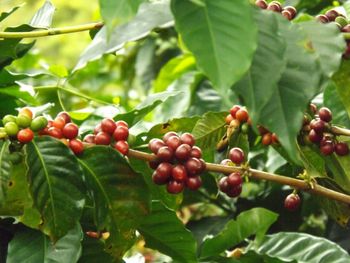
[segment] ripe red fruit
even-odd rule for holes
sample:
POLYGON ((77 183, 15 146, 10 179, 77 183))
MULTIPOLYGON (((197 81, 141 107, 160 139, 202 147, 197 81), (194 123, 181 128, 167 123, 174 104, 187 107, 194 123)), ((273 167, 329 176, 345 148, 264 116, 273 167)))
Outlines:
POLYGON ((60 117, 64 119, 65 121, 65 123, 69 123, 71 122, 71 118, 69 114, 66 112, 61 112, 56 116, 59 117, 60 117))
POLYGON ((247 110, 243 108, 239 109, 236 113, 236 115, 235 115, 237 120, 242 123, 247 122, 249 118, 249 116, 247 110))
POLYGON ((168 146, 172 149, 175 150, 181 145, 181 141, 179 137, 177 136, 172 136, 168 138, 166 142, 167 146, 168 146))
POLYGON ((262 9, 266 9, 268 5, 266 1, 264 0, 257 0, 255 3, 255 5, 261 8, 262 9))
POLYGON ((97 133, 95 136, 95 144, 100 145, 109 145, 111 142, 111 136, 107 133, 102 131, 102 132, 97 133))
POLYGON ((318 113, 317 112, 317 106, 315 104, 311 103, 309 105, 309 110, 314 114, 318 113))
POLYGON ((154 171, 152 175, 152 180, 155 184, 159 185, 163 185, 167 183, 169 180, 169 178, 167 177, 165 177, 161 175, 156 171, 154 171))
POLYGON ((231 121, 235 120, 234 119, 231 114, 229 114, 225 117, 225 121, 227 125, 230 125, 231 121))
POLYGON ((349 148, 347 144, 343 142, 339 142, 335 144, 335 150, 336 154, 340 156, 344 156, 349 154, 349 148))
POLYGON ((318 111, 320 119, 326 122, 330 122, 332 119, 332 115, 331 111, 327 108, 326 107, 322 107, 319 111, 319 113, 318 111))
POLYGON ((295 18, 295 17, 297 13, 297 11, 295 7, 291 6, 287 6, 282 10, 286 10, 289 11, 292 16, 292 19, 295 18))
POLYGON ((118 151, 123 155, 127 155, 127 154, 129 150, 129 146, 127 142, 128 141, 117 141, 114 146, 114 148, 118 151))
POLYGON ((334 151, 335 150, 334 143, 331 141, 326 141, 320 146, 320 150, 323 155, 331 155, 334 151))
POLYGON ((148 145, 149 149, 155 154, 157 154, 158 150, 162 147, 167 145, 162 141, 163 140, 158 139, 151 139, 148 145))
POLYGON ((150 168, 154 170, 157 168, 160 163, 158 160, 153 160, 155 161, 151 161, 148 163, 150 168))
MULTIPOLYGON (((182 144, 176 149, 175 154, 175 156, 178 161, 186 161, 189 157, 190 159, 191 150, 191 146, 187 144, 182 144)), ((169 138, 168 142, 168 144, 170 140, 169 138)))
POLYGON ((244 162, 244 153, 242 149, 235 147, 236 148, 232 148, 229 153, 229 157, 231 161, 238 165, 239 165, 244 162))
POLYGON ((267 10, 270 10, 276 12, 281 12, 282 10, 282 6, 280 4, 275 1, 273 2, 272 2, 269 4, 268 5, 267 10))
POLYGON ((294 18, 293 17, 291 13, 292 12, 290 12, 287 10, 283 10, 281 13, 283 17, 284 17, 290 21, 294 18))
POLYGON ((183 144, 187 144, 192 147, 193 145, 194 147, 195 141, 194 136, 192 134, 188 133, 183 133, 180 137, 181 141, 183 144))
POLYGON ((262 144, 266 146, 270 145, 272 142, 272 135, 271 133, 267 133, 263 135, 262 138, 262 144))
POLYGON ((69 123, 65 125, 62 130, 63 136, 68 139, 73 139, 77 137, 79 132, 79 129, 77 125, 73 123, 69 123))
POLYGON ((177 194, 183 191, 184 187, 184 183, 183 182, 171 181, 169 183, 168 181, 167 187, 167 191, 172 194, 177 194))
POLYGON ((223 177, 219 180, 219 184, 218 184, 220 191, 221 191, 225 193, 229 190, 229 185, 227 181, 227 177, 225 176, 223 177))
POLYGON ((69 148, 73 151, 75 155, 79 155, 83 153, 84 149, 84 146, 82 142, 78 139, 73 139, 69 141, 69 148))
POLYGON ((189 189, 194 191, 199 189, 200 188, 202 184, 202 179, 198 176, 194 176, 196 177, 188 177, 186 180, 186 185, 188 189, 189 187, 189 189))
POLYGON ((228 183, 230 187, 235 187, 241 185, 243 182, 241 175, 239 172, 233 172, 235 173, 231 173, 227 178, 227 183, 228 183))
POLYGON ((328 19, 330 21, 334 21, 336 18, 337 16, 338 18, 339 14, 336 10, 328 10, 325 14, 325 15, 328 19))
POLYGON ((258 128, 259 134, 261 135, 265 135, 263 134, 269 133, 269 129, 268 131, 265 127, 259 125, 258 128))
POLYGON ((271 138, 273 144, 278 144, 279 142, 277 135, 274 133, 272 133, 271 138))
POLYGON ((28 128, 20 130, 17 134, 17 140, 22 143, 28 143, 33 140, 34 136, 34 135, 33 131, 28 128))
POLYGON ((192 176, 198 174, 202 171, 202 164, 200 160, 196 158, 191 158, 187 160, 185 164, 184 164, 189 176, 192 176))
POLYGON ((116 125, 114 121, 114 120, 107 118, 106 118, 101 121, 101 127, 102 131, 103 131, 111 135, 113 135, 113 133, 115 130, 117 126, 116 125))
POLYGON ((187 176, 187 172, 185 166, 180 164, 178 164, 174 166, 171 172, 172 178, 177 181, 182 182, 184 182, 186 180, 187 176))
POLYGON ((200 173, 205 171, 206 169, 206 163, 203 159, 199 159, 199 160, 201 163, 201 168, 200 173))
POLYGON ((196 146, 193 146, 191 150, 191 157, 193 157, 198 158, 198 159, 202 157, 202 152, 200 148, 196 146))
POLYGON ((322 139, 322 134, 318 134, 316 131, 312 130, 309 133, 308 137, 311 142, 315 143, 319 143, 322 139))
POLYGON ((101 123, 100 123, 96 125, 94 129, 94 133, 95 135, 99 133, 100 132, 102 132, 101 123))
POLYGON ((293 194, 288 195, 285 200, 284 203, 284 207, 288 210, 294 212, 292 211, 296 211, 299 208, 300 204, 300 198, 298 194, 297 194, 291 193, 293 194))
POLYGON ((59 139, 63 138, 63 135, 62 130, 55 127, 50 127, 47 132, 48 132, 48 135, 55 138, 59 139))
POLYGON ((164 163, 160 163, 156 169, 156 172, 160 175, 158 176, 164 177, 168 179, 170 179, 171 175, 172 175, 172 171, 173 167, 170 163, 162 162, 164 163))
POLYGON ((129 133, 129 129, 124 126, 121 126, 117 127, 114 131, 113 136, 116 141, 125 140, 127 140, 129 133))
POLYGON ((310 128, 314 130, 316 133, 320 133, 320 134, 324 132, 326 127, 326 123, 322 120, 318 119, 313 119, 310 123, 310 128))
POLYGON ((242 190, 242 185, 240 185, 233 187, 229 187, 228 191, 226 193, 229 197, 233 198, 237 197, 241 194, 242 190))
POLYGON ((241 106, 237 105, 234 105, 230 110, 231 117, 232 116, 235 120, 236 116, 237 111, 241 109, 241 106))
POLYGON ((317 15, 316 18, 317 21, 322 23, 326 23, 330 22, 327 16, 320 14, 322 15, 317 15))
POLYGON ((123 126, 127 128, 128 128, 128 124, 124 121, 122 120, 117 121, 115 123, 117 128, 118 127, 123 126))
POLYGON ((167 142, 168 139, 173 136, 178 136, 176 132, 167 132, 163 137, 163 141, 166 142, 167 142))
POLYGON ((95 143, 95 135, 91 134, 89 134, 85 136, 83 140, 84 142, 89 143, 95 143))
POLYGON ((171 162, 173 158, 174 154, 174 152, 171 148, 167 146, 160 147, 156 155, 159 160, 165 162, 171 162))
POLYGON ((39 131, 38 134, 38 135, 42 136, 43 135, 49 135, 48 130, 50 128, 46 127, 45 128, 39 131))
POLYGON ((63 127, 64 127, 66 123, 64 118, 60 117, 56 117, 54 121, 52 122, 52 126, 57 128, 59 129, 63 129, 63 127))

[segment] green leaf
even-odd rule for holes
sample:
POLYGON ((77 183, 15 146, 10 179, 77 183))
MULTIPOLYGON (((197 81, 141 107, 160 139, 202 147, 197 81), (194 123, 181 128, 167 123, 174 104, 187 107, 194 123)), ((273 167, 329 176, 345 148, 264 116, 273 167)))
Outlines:
POLYGON ((8 183, 10 179, 12 167, 12 164, 9 157, 10 157, 9 151, 8 146, 9 148, 9 142, 7 141, 0 141, 0 204, 4 203, 8 186, 8 183))
POLYGON ((239 93, 243 97, 251 118, 254 124, 258 124, 261 112, 263 108, 269 101, 274 94, 277 88, 277 84, 281 78, 282 73, 285 68, 287 62, 285 57, 286 47, 285 39, 278 34, 275 33, 279 31, 279 24, 280 14, 276 14, 275 12, 256 10, 254 13, 254 17, 258 27, 258 47, 254 55, 252 65, 245 77, 234 86, 235 91, 239 93))
POLYGON ((8 86, 14 85, 14 82, 28 78, 36 78, 44 75, 45 73, 46 72, 37 70, 32 72, 22 73, 16 73, 3 69, 4 70, 0 70, 0 87, 5 86, 5 87, 8 86))
POLYGON ((86 150, 79 161, 84 170, 87 186, 93 198, 96 225, 99 230, 107 229, 111 234, 110 241, 117 246, 122 246, 122 248, 115 247, 122 256, 129 247, 128 242, 134 238, 133 231, 148 212, 150 204, 149 205, 150 198, 148 189, 141 174, 135 172, 118 152, 110 147, 100 146, 96 146, 86 150))
POLYGON ((239 214, 236 220, 231 220, 227 223, 225 227, 219 234, 212 238, 205 240, 202 245, 200 251, 201 258, 205 258, 217 255, 234 246, 250 236, 255 234, 258 241, 260 241, 268 229, 277 219, 278 215, 270 211, 263 208, 253 208, 253 209, 243 212, 239 214))
POLYGON ((227 112, 213 113, 215 112, 208 112, 197 122, 192 131, 192 133, 196 140, 196 144, 203 149, 211 148, 214 149, 216 148, 216 144, 221 140, 226 131, 225 126, 226 126, 225 119, 227 112))
POLYGON ((17 6, 16 6, 7 11, 3 12, 0 13, 0 22, 1 22, 11 15, 13 13, 23 5, 24 4, 17 6))
POLYGON ((339 96, 344 106, 349 117, 350 117, 350 100, 346 99, 350 97, 350 87, 349 89, 350 81, 350 77, 349 73, 350 69, 350 61, 346 60, 344 60, 339 70, 333 77, 334 83, 336 84, 336 88, 339 96))
POLYGON ((349 0, 347 1, 343 4, 343 6, 346 12, 347 18, 350 14, 350 1, 349 0))
POLYGON ((109 254, 105 251, 105 246, 104 242, 99 239, 93 238, 91 238, 85 235, 84 238, 82 245, 82 254, 78 262, 79 263, 94 263, 98 262, 109 263, 113 263, 117 261, 109 254))
POLYGON ((76 263, 81 254, 81 243, 83 236, 80 225, 77 225, 54 244, 49 239, 49 238, 39 231, 28 228, 21 229, 17 231, 14 237, 9 244, 7 259, 6 263, 16 263, 21 262, 32 263, 36 263, 40 262, 45 263, 59 263, 63 262, 68 263, 76 263))
POLYGON ((267 236, 261 245, 253 249, 260 255, 264 255, 281 260, 284 262, 296 261, 297 262, 320 263, 337 262, 335 263, 349 262, 350 258, 348 253, 338 245, 324 238, 317 237, 303 233, 293 233, 281 232, 276 234, 267 236))
POLYGON ((152 213, 144 218, 138 230, 145 239, 147 247, 158 250, 162 253, 172 257, 175 261, 191 263, 197 262, 196 251, 196 243, 190 231, 188 231, 177 217, 175 212, 167 208, 159 202, 157 201, 152 203, 152 213))
POLYGON ((34 97, 30 96, 32 95, 27 91, 22 90, 22 88, 16 85, 12 86, 4 87, 0 87, 0 93, 3 94, 19 99, 20 99, 30 104, 37 104, 37 102, 34 97))
POLYGON ((55 10, 55 6, 48 0, 46 0, 42 7, 36 12, 34 16, 31 20, 29 24, 33 27, 38 28, 48 28, 51 26, 53 17, 55 10))
POLYGON ((230 86, 240 79, 250 66, 253 54, 257 46, 256 41, 257 30, 253 20, 251 6, 249 2, 244 0, 232 1, 217 1, 203 0, 201 6, 190 1, 172 0, 172 11, 175 17, 176 29, 180 33, 185 44, 194 55, 196 59, 198 66, 209 78, 213 82, 214 86, 219 92, 221 96, 226 97, 226 93, 230 86))
POLYGON ((27 153, 26 162, 28 166, 28 175, 31 193, 33 197, 34 205, 39 211, 43 220, 42 231, 47 234, 55 241, 66 234, 68 230, 75 226, 81 215, 84 204, 84 195, 83 174, 75 155, 60 141, 47 136, 37 138, 27 145, 27 153))
POLYGON ((79 60, 73 71, 80 69, 86 66, 87 63, 101 58, 103 54, 113 53, 124 46, 128 41, 135 41, 145 37, 155 28, 168 27, 172 25, 173 17, 170 11, 170 7, 169 0, 163 0, 147 3, 148 2, 142 4, 133 20, 127 23, 117 27, 113 30, 108 39, 107 29, 103 28, 97 33, 92 42, 84 51, 81 55, 79 60))

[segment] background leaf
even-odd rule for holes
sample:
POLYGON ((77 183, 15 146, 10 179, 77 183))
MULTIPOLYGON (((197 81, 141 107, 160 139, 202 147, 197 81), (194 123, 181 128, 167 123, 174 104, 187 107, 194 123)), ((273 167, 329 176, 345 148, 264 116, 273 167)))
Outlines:
POLYGON ((9 145, 9 141, 0 141, 0 205, 4 203, 8 186, 8 181, 9 183, 12 168, 12 164, 9 157, 10 157, 9 151, 8 149, 9 145))

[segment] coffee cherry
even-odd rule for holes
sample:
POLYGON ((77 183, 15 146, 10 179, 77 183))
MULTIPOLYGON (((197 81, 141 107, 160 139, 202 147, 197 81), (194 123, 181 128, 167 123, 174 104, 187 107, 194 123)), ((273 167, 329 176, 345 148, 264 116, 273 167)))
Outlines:
POLYGON ((79 132, 79 128, 76 124, 72 123, 69 123, 65 125, 62 130, 63 136, 68 139, 73 139, 77 137, 79 132))
POLYGON ((343 142, 339 142, 335 144, 335 153, 340 156, 344 156, 349 154, 349 148, 347 144, 343 142))
POLYGON ((200 160, 196 158, 191 158, 187 160, 185 164, 184 164, 189 176, 191 176, 199 174, 202 170, 202 164, 200 160))
POLYGON ((155 161, 151 161, 148 163, 150 168, 154 170, 157 168, 160 163, 158 160, 153 160, 155 161))
POLYGON ((220 163, 221 165, 232 166, 233 164, 233 162, 229 159, 223 159, 220 163))
POLYGON ((71 139, 70 141, 69 139, 69 143, 68 145, 71 150, 72 150, 75 155, 79 155, 83 153, 84 149, 84 146, 82 142, 78 139, 71 139))
POLYGON ((55 127, 50 127, 48 130, 48 135, 55 138, 59 139, 63 138, 63 135, 62 130, 55 127))
POLYGON ((3 139, 7 137, 7 134, 4 127, 0 127, 0 139, 3 139))
POLYGON ((272 133, 271 138, 272 144, 278 144, 279 143, 278 136, 274 133, 272 133))
POLYGON ((297 13, 297 11, 295 7, 291 6, 287 6, 282 10, 286 10, 289 11, 292 16, 292 19, 295 18, 295 17, 297 13))
POLYGON ((174 150, 175 150, 181 145, 181 141, 179 137, 177 136, 173 136, 169 137, 166 141, 167 146, 174 150))
POLYGON ((311 113, 316 114, 317 112, 317 106, 315 104, 311 103, 309 105, 309 109, 311 113))
POLYGON ((265 135, 263 134, 269 133, 269 129, 268 131, 265 127, 259 125, 258 128, 259 134, 261 135, 265 135))
POLYGON ((169 179, 168 177, 165 177, 161 175, 156 171, 154 171, 152 175, 152 180, 155 184, 159 185, 163 185, 168 183, 169 179))
POLYGON ((262 140, 262 144, 266 146, 270 145, 272 142, 272 135, 271 133, 267 133, 263 135, 262 140))
POLYGON ((300 204, 300 198, 298 194, 297 194, 291 193, 293 194, 288 195, 285 200, 284 203, 284 207, 288 210, 294 212, 292 211, 296 211, 299 208, 300 204))
POLYGON ((117 127, 114 131, 113 136, 116 141, 123 140, 127 140, 127 139, 129 135, 129 131, 127 127, 123 126, 121 126, 117 127))
POLYGON ((58 129, 63 129, 63 127, 64 127, 66 123, 64 118, 60 117, 56 117, 52 123, 52 127, 54 127, 58 129))
POLYGON ((45 135, 49 135, 48 131, 49 127, 45 127, 45 128, 39 131, 38 130, 38 135, 42 136, 45 135))
POLYGON ((336 17, 340 16, 339 15, 339 14, 336 10, 332 9, 334 10, 328 10, 325 14, 325 15, 328 19, 330 21, 335 21, 336 17))
POLYGON ((249 130, 249 124, 247 123, 243 123, 245 124, 242 124, 241 128, 241 132, 244 134, 248 134, 249 130))
POLYGON ((66 124, 71 122, 71 118, 69 114, 68 113, 63 111, 64 112, 61 112, 56 116, 59 117, 63 118, 66 124))
POLYGON ((4 127, 5 129, 6 134, 9 136, 16 136, 19 130, 18 125, 14 122, 7 122, 4 127))
POLYGON ((109 135, 113 135, 114 132, 116 128, 116 122, 115 124, 114 120, 107 118, 106 118, 101 121, 101 127, 102 131, 108 133, 109 135))
POLYGON ((312 130, 309 133, 309 137, 308 135, 309 140, 313 143, 319 143, 322 139, 322 135, 317 133, 316 131, 312 130))
POLYGON ((331 155, 334 151, 335 150, 334 143, 331 141, 327 141, 325 142, 320 146, 320 150, 323 155, 331 155))
POLYGON ((326 122, 330 122, 332 119, 332 115, 331 111, 327 108, 326 107, 322 107, 319 111, 319 113, 318 111, 320 119, 326 122))
POLYGON ((162 147, 167 145, 162 141, 163 140, 158 139, 151 139, 148 145, 149 149, 155 154, 157 154, 158 150, 162 147))
POLYGON ((167 187, 167 191, 172 194, 177 194, 183 191, 184 187, 185 186, 183 182, 179 182, 174 180, 169 182, 168 181, 167 187))
POLYGON ((178 136, 177 133, 173 132, 167 132, 163 137, 163 141, 166 143, 169 138, 173 136, 178 136))
POLYGON ((288 20, 291 21, 293 18, 292 13, 287 10, 283 10, 281 13, 283 17, 284 17, 288 20))
POLYGON ((242 149, 235 147, 236 148, 232 148, 229 153, 229 157, 231 160, 233 162, 238 165, 239 165, 244 162, 244 153, 242 149))
POLYGON ((127 142, 128 141, 118 141, 114 144, 114 148, 118 151, 123 155, 127 155, 129 150, 129 146, 127 142))
MULTIPOLYGON (((349 33, 350 33, 350 24, 345 25, 342 29, 342 32, 349 33)), ((342 17, 337 17, 337 19, 340 18, 344 18, 342 17)))
MULTIPOLYGON (((181 144, 175 151, 175 156, 178 161, 185 161, 190 157, 191 151, 191 146, 187 144, 181 144)), ((169 138, 168 142, 168 144, 170 140, 169 138)))
POLYGON ((166 178, 167 180, 170 179, 171 175, 172 175, 172 171, 173 167, 170 163, 162 162, 164 163, 160 163, 156 169, 156 173, 157 172, 159 176, 166 178))
POLYGON ((182 182, 184 182, 186 180, 187 176, 187 172, 185 166, 180 164, 178 164, 174 166, 171 172, 172 178, 177 181, 182 182))
POLYGON ((95 135, 91 134, 87 134, 84 138, 83 140, 84 142, 94 144, 95 142, 95 135))
POLYGON ((186 185, 188 189, 189 187, 189 189, 194 191, 199 189, 200 188, 202 184, 202 179, 198 176, 194 176, 196 177, 188 177, 186 180, 186 185))
POLYGON ((30 126, 31 124, 32 119, 30 118, 26 115, 18 115, 17 119, 16 117, 16 122, 18 126, 22 128, 26 128, 30 126))
POLYGON ((115 122, 116 126, 116 127, 123 126, 127 128, 129 128, 128 124, 124 121, 122 120, 117 121, 115 122))
POLYGON ((158 152, 156 154, 157 158, 161 161, 166 162, 171 162, 173 158, 174 154, 174 152, 171 148, 167 146, 162 146, 164 147, 159 148, 158 152))
POLYGON ((264 0, 257 0, 255 3, 255 5, 262 9, 266 9, 268 5, 266 1, 264 0))
POLYGON ((221 191, 225 193, 229 190, 229 185, 227 181, 227 177, 225 176, 223 177, 219 180, 219 184, 218 184, 220 191, 221 191))
POLYGON ((201 168, 200 173, 204 172, 206 169, 206 163, 203 159, 199 159, 199 160, 201 163, 201 168))
POLYGON ((194 147, 195 141, 195 140, 192 134, 188 133, 183 133, 180 137, 182 143, 185 144, 186 144, 192 147, 193 145, 194 147))
POLYGON ((94 129, 94 134, 96 135, 100 132, 102 132, 101 123, 100 123, 96 125, 94 129))
POLYGON ((107 133, 102 131, 102 132, 97 133, 95 136, 95 144, 100 145, 109 145, 111 142, 111 136, 107 133))
POLYGON ((320 14, 322 15, 317 15, 316 18, 317 21, 323 23, 329 23, 330 22, 327 16, 320 14))
POLYGON ((202 152, 200 148, 196 146, 193 146, 191 150, 191 155, 190 153, 191 157, 193 157, 198 158, 198 159, 202 157, 202 152))
POLYGON ((319 120, 313 119, 310 123, 310 128, 314 130, 315 132, 320 134, 324 132, 326 127, 326 125, 324 121, 323 120, 319 120))
POLYGON ((227 196, 231 197, 232 198, 238 197, 241 194, 242 190, 242 185, 236 185, 238 186, 230 187, 229 188, 227 192, 226 191, 227 196))
POLYGON ((243 108, 242 108, 236 112, 236 119, 240 122, 242 123, 247 122, 247 121, 249 117, 247 110, 243 108))
POLYGON ((28 118, 32 120, 33 118, 33 112, 28 108, 22 108, 19 112, 18 116, 19 115, 24 115, 28 117, 28 118))
POLYGON ((230 187, 235 187, 241 185, 243 182, 241 175, 239 172, 233 172, 235 173, 231 173, 227 178, 227 183, 228 183, 230 187))
POLYGON ((226 124, 229 125, 230 125, 231 121, 235 120, 234 119, 231 114, 228 114, 225 119, 226 124))
POLYGON ((16 121, 17 117, 12 115, 5 115, 2 120, 3 124, 4 125, 9 122, 13 122, 16 123, 16 121))
POLYGON ((236 119, 236 115, 237 111, 239 111, 241 108, 242 107, 238 105, 234 105, 230 110, 230 113, 233 118, 236 119))
POLYGON ((282 10, 282 6, 278 3, 275 1, 274 1, 269 4, 268 5, 267 10, 270 10, 276 12, 281 12, 282 10))
POLYGON ((48 121, 45 117, 41 116, 34 118, 31 123, 30 125, 30 129, 33 131, 39 131, 43 129, 48 125, 48 121))
POLYGON ((17 140, 20 142, 25 144, 28 143, 33 140, 34 136, 34 135, 33 131, 28 128, 20 130, 17 134, 17 140))

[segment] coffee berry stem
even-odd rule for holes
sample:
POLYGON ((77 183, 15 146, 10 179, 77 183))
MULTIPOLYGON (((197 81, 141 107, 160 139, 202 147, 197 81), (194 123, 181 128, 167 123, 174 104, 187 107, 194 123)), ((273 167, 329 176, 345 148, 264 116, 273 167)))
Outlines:
POLYGON ((337 135, 350 136, 350 130, 345 128, 343 128, 336 126, 332 126, 331 128, 331 132, 335 135, 337 135))
MULTIPOLYGON (((348 204, 350 204, 350 196, 321 186, 316 183, 313 184, 313 188, 311 189, 309 184, 303 180, 296 179, 288 177, 270 173, 250 168, 236 167, 210 163, 206 163, 206 170, 208 171, 227 174, 239 171, 244 171, 248 170, 251 178, 261 180, 265 180, 285 185, 289 185, 293 188, 329 198, 338 201, 348 204)), ((157 160, 155 155, 131 149, 130 148, 127 156, 129 157, 138 159, 150 162, 157 160)))

